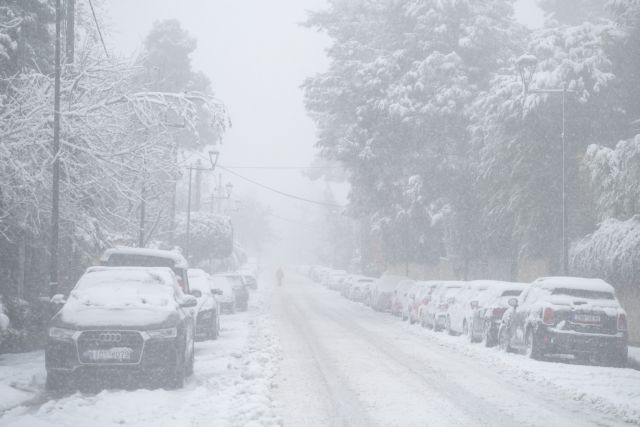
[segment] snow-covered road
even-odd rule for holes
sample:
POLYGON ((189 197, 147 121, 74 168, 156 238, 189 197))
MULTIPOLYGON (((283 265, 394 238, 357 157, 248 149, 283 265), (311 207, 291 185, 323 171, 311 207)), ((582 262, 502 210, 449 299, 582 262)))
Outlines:
POLYGON ((276 378, 276 393, 285 425, 421 425, 447 426, 468 425, 480 426, 619 425, 640 420, 636 411, 640 402, 640 373, 629 369, 616 369, 530 361, 521 356, 504 354, 465 343, 463 339, 451 337, 403 324, 398 320, 349 301, 301 277, 274 295, 274 308, 283 354, 280 374, 276 378))
POLYGON ((253 295, 249 312, 222 317, 223 329, 219 341, 197 343, 195 372, 182 390, 106 390, 95 393, 78 392, 65 396, 50 396, 43 391, 44 373, 42 352, 0 356, 0 426, 67 426, 90 425, 96 427, 120 425, 145 426, 345 426, 418 426, 534 426, 545 425, 596 426, 640 425, 640 371, 535 361, 468 343, 463 339, 429 331, 349 301, 305 278, 289 274, 285 286, 273 290, 263 283, 259 292, 253 295))

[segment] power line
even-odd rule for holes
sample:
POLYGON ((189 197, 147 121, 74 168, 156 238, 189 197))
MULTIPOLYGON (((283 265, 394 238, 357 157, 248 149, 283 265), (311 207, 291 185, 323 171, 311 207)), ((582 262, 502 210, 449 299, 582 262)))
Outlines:
POLYGON ((331 207, 343 208, 344 206, 338 204, 326 202, 322 202, 308 199, 287 193, 268 186, 241 175, 227 168, 220 165, 215 166, 245 181, 283 196, 302 201, 319 205, 331 207))
POLYGON ((103 37, 102 33, 100 29, 92 2, 92 0, 89 0, 89 4, 97 30, 100 39, 104 50, 107 57, 108 58, 109 56, 103 37))
POLYGON ((231 169, 252 169, 275 170, 295 170, 316 169, 342 169, 338 166, 225 166, 226 168, 231 169))

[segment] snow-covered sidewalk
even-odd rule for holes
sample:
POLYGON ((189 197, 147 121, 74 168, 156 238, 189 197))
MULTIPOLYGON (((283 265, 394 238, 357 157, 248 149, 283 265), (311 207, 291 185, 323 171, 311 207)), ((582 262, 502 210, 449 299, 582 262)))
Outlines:
POLYGON ((195 373, 187 381, 184 389, 172 391, 162 389, 150 390, 105 390, 96 394, 78 393, 56 399, 49 399, 43 389, 45 374, 42 352, 1 356, 0 361, 0 401, 4 412, 0 418, 0 425, 57 426, 91 425, 95 427, 119 425, 150 426, 218 425, 233 426, 258 426, 281 425, 271 396, 272 379, 275 374, 280 351, 269 314, 269 289, 261 289, 251 296, 249 312, 221 317, 222 332, 219 340, 196 343, 195 373))

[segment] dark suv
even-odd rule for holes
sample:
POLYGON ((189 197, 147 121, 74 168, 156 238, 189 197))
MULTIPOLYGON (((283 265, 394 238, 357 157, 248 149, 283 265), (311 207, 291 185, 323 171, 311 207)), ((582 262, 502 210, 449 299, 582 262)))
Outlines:
POLYGON ((91 267, 83 274, 65 302, 62 295, 56 295, 52 301, 65 304, 50 321, 45 356, 48 389, 65 389, 70 382, 80 377, 92 377, 103 374, 110 378, 137 376, 141 379, 160 379, 163 385, 172 388, 182 388, 185 376, 192 372, 194 355, 194 322, 192 316, 185 312, 185 308, 195 306, 197 302, 195 297, 183 293, 171 268, 134 268, 91 267))
POLYGON ((566 277, 550 277, 536 280, 523 291, 519 299, 513 298, 509 301, 510 309, 504 313, 500 327, 499 338, 501 347, 505 350, 518 350, 535 359, 541 359, 547 354, 570 354, 581 360, 588 361, 592 358, 601 363, 614 366, 626 366, 628 349, 627 344, 628 340, 626 314, 616 298, 613 287, 602 280, 566 277))

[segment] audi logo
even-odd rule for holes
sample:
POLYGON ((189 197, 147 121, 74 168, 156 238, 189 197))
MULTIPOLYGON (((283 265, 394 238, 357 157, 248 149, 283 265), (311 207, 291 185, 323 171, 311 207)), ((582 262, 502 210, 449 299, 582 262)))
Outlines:
POLYGON ((100 333, 98 337, 98 340, 102 342, 117 343, 121 341, 122 337, 120 333, 112 333, 109 332, 105 333, 100 333))

